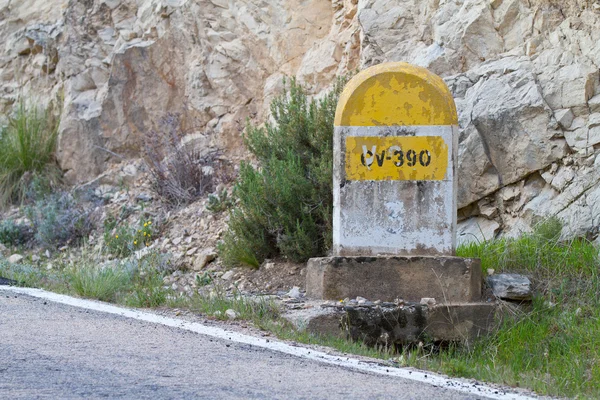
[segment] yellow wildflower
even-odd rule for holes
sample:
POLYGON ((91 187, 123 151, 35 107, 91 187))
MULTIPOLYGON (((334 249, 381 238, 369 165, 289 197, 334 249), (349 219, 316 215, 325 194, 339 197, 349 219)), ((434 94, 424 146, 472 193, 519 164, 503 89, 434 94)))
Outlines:
POLYGON ((115 235, 115 238, 118 239, 119 237, 119 235, 115 235))

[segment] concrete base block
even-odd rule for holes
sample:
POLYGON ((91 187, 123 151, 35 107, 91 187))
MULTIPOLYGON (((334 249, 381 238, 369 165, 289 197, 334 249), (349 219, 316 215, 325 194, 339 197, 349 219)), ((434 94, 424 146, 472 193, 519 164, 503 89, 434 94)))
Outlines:
POLYGON ((317 335, 342 337, 362 342, 370 346, 401 346, 416 343, 420 341, 456 341, 467 342, 490 332, 494 326, 497 307, 495 303, 482 303, 438 304, 430 306, 413 303, 383 306, 340 306, 316 307, 308 309, 291 311, 283 316, 300 328, 317 335))
POLYGON ((342 329, 341 324, 342 320, 346 314, 345 310, 338 308, 330 308, 332 307, 322 308, 317 304, 312 307, 305 309, 289 311, 282 316, 300 330, 306 330, 311 333, 323 336, 331 336, 345 338, 347 337, 345 330, 342 329))
POLYGON ((482 303, 442 304, 437 304, 428 308, 427 325, 425 328, 428 338, 437 341, 460 340, 470 340, 488 334, 493 327, 496 315, 497 307, 497 303, 482 303))
POLYGON ((353 257, 327 257, 309 259, 307 266, 307 297, 315 299, 338 300, 360 296, 372 300, 393 301, 397 299, 418 302, 423 298, 435 298, 438 303, 475 302, 481 300, 482 286, 481 260, 447 256, 385 256, 365 257, 355 256, 353 257))

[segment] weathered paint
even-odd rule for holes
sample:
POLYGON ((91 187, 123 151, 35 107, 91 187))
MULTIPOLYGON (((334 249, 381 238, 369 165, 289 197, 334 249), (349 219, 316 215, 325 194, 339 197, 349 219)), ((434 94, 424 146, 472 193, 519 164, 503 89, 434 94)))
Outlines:
POLYGON ((458 121, 455 104, 452 95, 441 78, 425 69, 401 62, 381 64, 367 69, 359 73, 348 83, 343 92, 338 103, 334 126, 382 126, 405 125, 457 125, 458 121))
POLYGON ((406 136, 376 137, 362 136, 362 137, 346 137, 346 154, 345 167, 347 180, 444 180, 448 163, 448 147, 440 136, 406 136))
POLYGON ((370 68, 355 76, 344 90, 337 108, 334 135, 334 213, 333 224, 334 256, 395 254, 399 255, 454 255, 456 242, 456 181, 454 172, 457 161, 457 113, 451 94, 441 79, 424 69, 403 63, 389 63, 370 68))

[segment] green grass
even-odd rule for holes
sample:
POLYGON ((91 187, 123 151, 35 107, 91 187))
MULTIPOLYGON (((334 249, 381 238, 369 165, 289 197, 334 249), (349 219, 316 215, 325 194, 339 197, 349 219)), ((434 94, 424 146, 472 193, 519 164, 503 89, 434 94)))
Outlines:
POLYGON ((28 262, 24 262, 17 264, 9 264, 6 260, 0 259, 0 276, 17 281, 21 286, 45 288, 52 291, 121 304, 134 307, 156 307, 164 305, 167 301, 170 290, 164 288, 162 279, 166 271, 163 258, 159 255, 151 253, 139 260, 120 261, 110 265, 101 266, 98 262, 99 256, 85 247, 76 265, 71 265, 60 260, 53 262, 53 268, 49 270, 43 266, 38 266, 28 262))
POLYGON ((116 301, 118 295, 131 285, 131 277, 124 271, 117 268, 101 268, 87 265, 84 267, 75 268, 69 272, 70 277, 69 281, 72 289, 79 296, 96 299, 103 301, 112 302, 116 301))
POLYGON ((443 372, 448 374, 532 389, 541 394, 587 398, 597 398, 600 394, 600 286, 598 249, 589 241, 582 239, 559 241, 560 225, 556 220, 548 220, 539 224, 532 233, 516 239, 504 239, 468 245, 458 249, 458 255, 465 257, 481 257, 483 271, 491 268, 498 272, 522 272, 531 277, 536 291, 536 295, 529 310, 521 311, 508 309, 503 320, 495 333, 474 343, 471 347, 455 345, 446 350, 425 355, 421 352, 420 356, 411 365, 443 372))
POLYGON ((36 106, 26 106, 22 100, 17 107, 15 114, 9 118, 9 125, 0 131, 0 207, 16 202, 22 202, 32 182, 37 181, 56 181, 61 174, 56 164, 55 155, 59 122, 48 110, 42 111, 36 106))

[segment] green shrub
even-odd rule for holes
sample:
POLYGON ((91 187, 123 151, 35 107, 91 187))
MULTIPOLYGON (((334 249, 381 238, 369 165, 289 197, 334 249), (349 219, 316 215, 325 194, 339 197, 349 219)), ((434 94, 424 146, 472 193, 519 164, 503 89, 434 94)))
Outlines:
POLYGON ((29 206, 26 210, 27 215, 33 223, 35 231, 35 238, 39 245, 49 248, 54 248, 68 244, 79 244, 83 239, 87 237, 93 228, 93 220, 90 212, 77 203, 70 194, 62 192, 53 194, 46 197, 42 200, 37 201, 33 206, 29 206))
POLYGON ((221 257, 228 266, 242 265, 257 266, 266 258, 282 255, 297 262, 325 253, 331 245, 332 194, 333 125, 337 100, 347 79, 338 80, 330 92, 320 100, 309 100, 304 89, 292 79, 284 94, 271 102, 271 112, 274 123, 266 123, 263 128, 248 124, 244 137, 245 143, 250 151, 259 160, 260 168, 255 168, 248 163, 242 163, 233 193, 237 206, 230 214, 229 229, 219 247, 221 257))
POLYGON ((154 234, 151 220, 140 220, 139 227, 135 228, 130 226, 125 223, 120 223, 113 217, 108 217, 104 222, 104 240, 107 252, 115 256, 121 258, 127 257, 137 250, 150 245, 154 234))
POLYGON ((5 220, 0 223, 0 243, 9 246, 18 246, 26 244, 33 236, 31 229, 27 226, 22 224, 15 224, 15 222, 11 220, 5 220))
POLYGON ((13 117, 9 117, 9 125, 0 132, 0 206, 5 206, 13 202, 22 202, 26 194, 31 181, 36 177, 42 177, 47 181, 57 181, 60 171, 56 164, 55 153, 59 120, 52 117, 49 110, 42 111, 36 106, 27 107, 21 100, 13 117))

